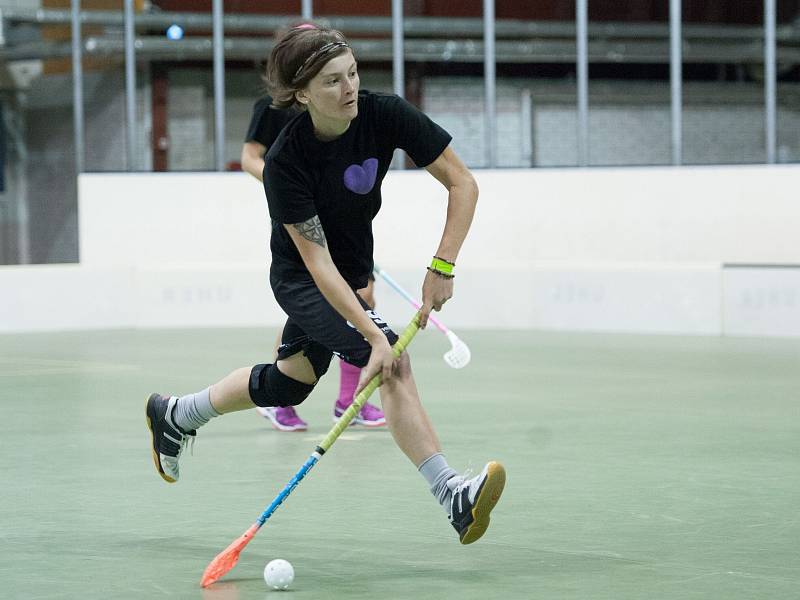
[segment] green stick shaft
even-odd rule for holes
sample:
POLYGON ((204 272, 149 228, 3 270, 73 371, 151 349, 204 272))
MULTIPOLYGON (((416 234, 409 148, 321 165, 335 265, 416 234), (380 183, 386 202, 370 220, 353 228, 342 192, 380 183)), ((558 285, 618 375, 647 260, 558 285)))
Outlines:
MULTIPOLYGON (((372 393, 378 388, 381 382, 381 374, 379 373, 372 378, 367 385, 354 399, 351 405, 341 416, 338 421, 319 445, 319 448, 326 452, 343 431, 347 428, 352 420, 356 416, 372 393)), ((395 357, 399 357, 416 334, 419 328, 419 315, 417 314, 403 332, 393 347, 393 353, 395 357)))

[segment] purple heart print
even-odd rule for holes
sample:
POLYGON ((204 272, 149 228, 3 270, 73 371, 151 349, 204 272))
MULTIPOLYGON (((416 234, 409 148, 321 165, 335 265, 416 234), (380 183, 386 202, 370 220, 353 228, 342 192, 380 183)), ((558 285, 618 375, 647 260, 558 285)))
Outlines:
POLYGON ((355 164, 351 165, 345 170, 343 179, 345 187, 354 193, 362 195, 369 193, 375 184, 379 161, 375 158, 368 158, 361 165, 355 164))

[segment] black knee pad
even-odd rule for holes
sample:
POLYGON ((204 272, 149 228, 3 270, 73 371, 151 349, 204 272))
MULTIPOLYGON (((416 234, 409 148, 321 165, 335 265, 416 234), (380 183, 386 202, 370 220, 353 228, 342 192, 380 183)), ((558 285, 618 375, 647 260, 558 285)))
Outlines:
POLYGON ((316 343, 311 343, 304 350, 304 354, 311 364, 318 381, 327 372, 332 358, 332 352, 326 348, 316 343))
POLYGON ((293 379, 284 374, 273 364, 260 364, 253 367, 250 374, 249 389, 250 398, 258 406, 264 407, 271 406, 296 406, 303 402, 314 388, 316 384, 307 384, 293 379))
POLYGON ((277 349, 277 360, 287 359, 300 352, 307 358, 311 365, 315 375, 318 380, 326 373, 333 355, 331 351, 306 335, 290 320, 289 320, 284 328, 281 346, 277 349))

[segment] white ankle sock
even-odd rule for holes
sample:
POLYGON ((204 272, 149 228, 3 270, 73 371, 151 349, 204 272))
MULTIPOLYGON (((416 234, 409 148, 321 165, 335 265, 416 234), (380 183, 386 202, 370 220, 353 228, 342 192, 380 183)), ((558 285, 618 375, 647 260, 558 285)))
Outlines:
POLYGON ((419 466, 418 470, 428 482, 432 493, 449 515, 452 495, 452 491, 461 479, 458 473, 448 465, 447 461, 442 453, 437 453, 425 459, 419 466))
POLYGON ((185 433, 198 428, 205 424, 212 418, 220 415, 214 408, 210 401, 210 388, 207 388, 200 392, 180 397, 173 408, 172 417, 174 423, 185 433))

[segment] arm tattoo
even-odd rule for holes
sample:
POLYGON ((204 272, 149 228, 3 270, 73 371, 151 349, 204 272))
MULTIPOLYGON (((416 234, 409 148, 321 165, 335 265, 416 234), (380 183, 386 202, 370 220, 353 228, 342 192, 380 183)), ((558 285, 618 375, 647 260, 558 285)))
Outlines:
POLYGON ((305 222, 293 224, 293 226, 298 232, 304 238, 319 245, 324 248, 326 245, 326 238, 320 222, 319 217, 315 215, 315 216, 305 222))

